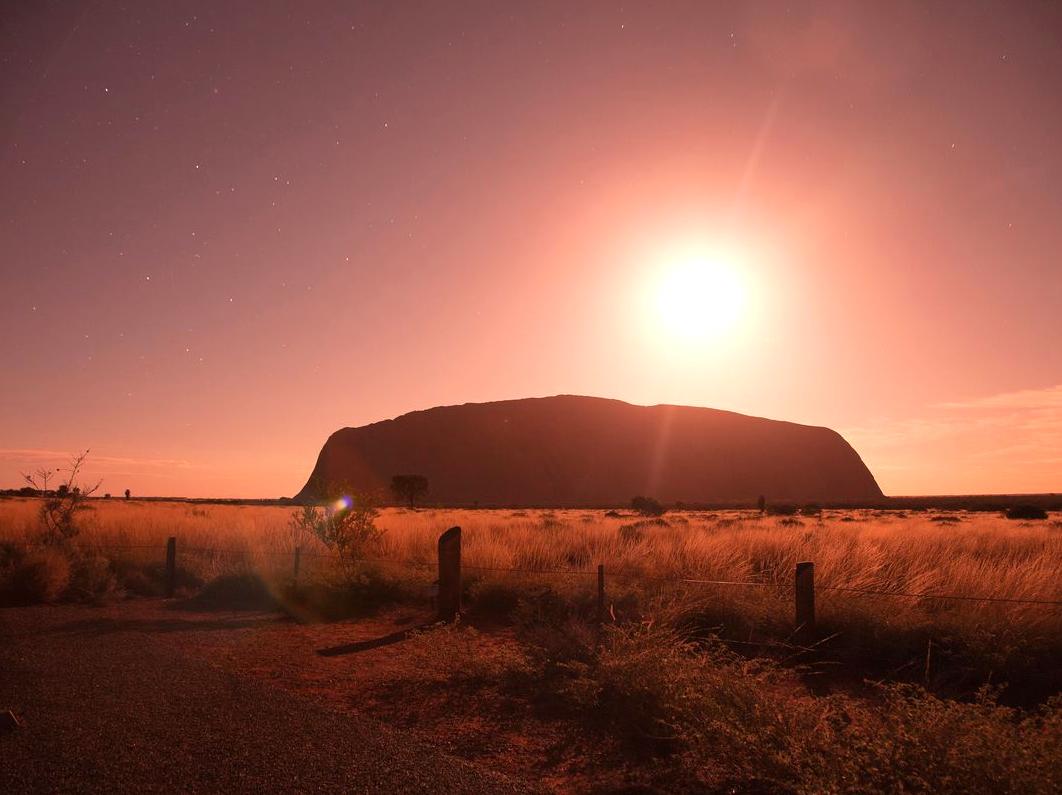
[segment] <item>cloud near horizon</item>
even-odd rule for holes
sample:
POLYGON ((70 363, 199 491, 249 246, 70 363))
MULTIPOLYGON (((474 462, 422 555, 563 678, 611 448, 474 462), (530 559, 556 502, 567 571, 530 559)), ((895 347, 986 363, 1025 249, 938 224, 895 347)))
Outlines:
MULTIPOLYGON (((149 474, 152 478, 167 478, 167 470, 180 469, 187 469, 193 466, 189 461, 179 459, 145 458, 95 454, 90 451, 85 463, 86 480, 109 476, 124 476, 131 477, 149 474)), ((0 449, 0 464, 4 465, 4 469, 29 472, 43 466, 63 470, 77 453, 76 452, 45 449, 23 448, 21 449, 0 449)))
POLYGON ((929 482, 939 483, 938 493, 972 494, 977 493, 1025 493, 1062 491, 1062 383, 1040 389, 1020 390, 930 405, 924 416, 899 419, 888 418, 842 430, 845 437, 853 444, 877 478, 880 486, 887 494, 908 494, 918 490, 910 484, 929 482))

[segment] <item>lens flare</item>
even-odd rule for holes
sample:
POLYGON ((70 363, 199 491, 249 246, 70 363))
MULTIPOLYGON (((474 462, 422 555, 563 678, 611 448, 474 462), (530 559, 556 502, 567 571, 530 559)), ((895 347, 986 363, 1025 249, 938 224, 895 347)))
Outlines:
POLYGON ((344 495, 337 499, 333 506, 335 511, 343 511, 350 510, 353 505, 353 501, 350 496, 344 495))

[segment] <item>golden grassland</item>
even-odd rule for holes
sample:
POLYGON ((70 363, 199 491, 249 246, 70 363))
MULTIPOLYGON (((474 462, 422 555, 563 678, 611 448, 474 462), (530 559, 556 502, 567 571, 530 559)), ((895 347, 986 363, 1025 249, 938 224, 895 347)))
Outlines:
MULTIPOLYGON (((465 620, 417 632, 378 661, 371 692, 358 695, 359 710, 372 703, 386 720, 446 735, 483 736, 467 755, 497 769, 546 780, 562 791, 600 791, 601 786, 641 786, 646 791, 810 792, 1057 792, 1062 780, 1062 609, 1058 605, 935 599, 908 593, 1062 602, 1062 517, 1017 522, 984 512, 824 511, 820 516, 776 517, 749 511, 674 511, 658 519, 598 510, 381 510, 376 524, 386 531, 353 566, 338 561, 321 543, 291 528, 291 507, 97 500, 79 517, 80 534, 63 554, 85 569, 110 572, 128 593, 145 572, 158 584, 167 537, 178 538, 178 567, 192 604, 207 592, 232 595, 231 585, 261 583, 288 613, 309 618, 314 588, 373 609, 387 602, 418 602, 427 614, 439 534, 455 524, 463 528, 465 620), (818 629, 811 641, 793 637, 793 575, 799 561, 816 563, 818 629), (609 614, 603 627, 596 624, 596 565, 604 563, 609 614), (303 554, 298 590, 291 580, 294 548, 303 554), (723 580, 744 585, 694 583, 683 580, 723 580)), ((39 540, 37 499, 0 499, 0 581, 6 553, 39 540)), ((243 664, 257 672, 263 647, 293 651, 292 638, 315 625, 280 624, 243 664)), ((334 698, 349 702, 353 685, 345 680, 334 698)), ((301 684, 318 693, 321 671, 301 684)), ((286 656, 279 668, 298 681, 286 656)))
MULTIPOLYGON (((635 579, 689 578, 791 584, 796 562, 814 561, 818 585, 889 592, 945 594, 1062 601, 1062 514, 1037 521, 1012 521, 996 513, 873 511, 825 511, 818 517, 773 517, 750 511, 673 511, 658 519, 598 510, 466 510, 385 508, 375 522, 386 533, 364 553, 366 557, 413 565, 434 565, 438 535, 450 526, 462 527, 464 564, 469 568, 596 572, 597 564, 604 564, 608 573, 635 579)), ((314 538, 291 530, 292 507, 97 500, 79 518, 79 546, 104 551, 157 546, 161 552, 169 536, 177 536, 180 549, 246 554, 263 562, 291 555, 298 545, 308 557, 329 551, 314 538)), ((0 500, 0 540, 32 544, 38 536, 37 499, 0 500)), ((1006 611, 1011 619, 1038 625, 1052 612, 1016 604, 1006 611)), ((943 611, 983 610, 977 602, 934 608, 943 611)), ((925 600, 893 599, 893 609, 906 609, 925 600)))
MULTIPOLYGON (((1062 635, 1062 609, 1044 605, 869 595, 827 590, 832 587, 884 593, 929 594, 1010 599, 1062 600, 1062 520, 1012 521, 998 514, 953 512, 825 511, 818 517, 772 517, 749 511, 671 512, 659 519, 594 510, 459 510, 390 508, 382 510, 376 524, 387 532, 363 554, 368 558, 394 562, 392 575, 432 572, 438 535, 452 525, 462 526, 466 579, 486 581, 529 579, 591 591, 597 564, 605 564, 610 599, 629 591, 680 594, 748 634, 768 627, 780 634, 790 620, 791 591, 785 588, 724 586, 679 582, 681 578, 790 585, 798 561, 815 562, 820 623, 827 627, 920 628, 926 633, 990 636, 1007 647, 1022 639, 1032 642, 1062 635), (557 571, 584 571, 587 578, 566 578, 557 571)), ((208 579, 236 566, 269 575, 289 571, 294 547, 303 548, 305 572, 330 563, 313 555, 329 552, 317 540, 291 530, 289 507, 97 500, 80 516, 78 544, 108 557, 160 558, 167 538, 176 535, 181 565, 208 579)), ((0 500, 0 541, 32 542, 37 533, 36 499, 0 500)))

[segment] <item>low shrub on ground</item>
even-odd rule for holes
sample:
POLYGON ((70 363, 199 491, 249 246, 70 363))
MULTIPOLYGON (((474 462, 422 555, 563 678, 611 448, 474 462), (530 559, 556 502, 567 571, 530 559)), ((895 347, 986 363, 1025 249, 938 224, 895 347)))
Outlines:
POLYGON ((465 610, 473 619, 509 619, 515 611, 527 584, 513 578, 477 578, 469 581, 466 589, 465 610))
POLYGON ((1054 793, 1062 786, 1062 700, 1055 698, 1037 711, 1024 713, 998 705, 989 690, 967 703, 939 699, 914 686, 881 686, 874 701, 838 695, 816 697, 807 692, 792 673, 766 661, 744 659, 712 641, 694 643, 663 624, 650 621, 598 629, 569 616, 550 633, 527 632, 546 616, 554 622, 566 613, 557 604, 539 604, 521 633, 523 647, 488 649, 476 631, 456 625, 419 634, 412 647, 424 676, 479 687, 496 685, 501 693, 516 686, 520 700, 527 699, 596 737, 591 743, 613 755, 615 768, 624 768, 632 784, 674 791, 811 793, 816 792, 972 792, 1054 793))
POLYGON ((404 643, 403 652, 412 662, 413 669, 432 678, 475 687, 488 683, 503 687, 525 686, 534 674, 529 660, 522 650, 510 644, 492 642, 490 638, 471 627, 458 624, 448 624, 425 630, 415 631, 404 643))
POLYGON ((189 600, 189 607, 203 609, 264 610, 276 609, 278 601, 273 591, 258 574, 246 573, 222 575, 206 583, 199 592, 189 600))
POLYGON ((651 497, 641 496, 636 496, 631 501, 631 505, 632 509, 643 515, 650 516, 660 516, 664 514, 666 509, 659 501, 651 497))
POLYGON ((354 565, 367 549, 378 543, 386 531, 375 524, 379 512, 376 501, 372 496, 357 494, 347 487, 340 485, 330 485, 321 493, 329 494, 329 499, 323 506, 303 505, 290 515, 289 526, 292 538, 298 540, 315 538, 338 554, 346 565, 354 565))
POLYGON ((1015 505, 1006 510, 1006 518, 1014 520, 1043 520, 1048 518, 1048 513, 1044 508, 1034 505, 1015 505))
POLYGON ((100 555, 88 553, 74 555, 71 559, 69 583, 63 597, 67 601, 87 603, 99 603, 121 595, 122 589, 110 560, 100 555))
POLYGON ((387 605, 418 599, 419 583, 400 572, 390 572, 374 565, 364 564, 357 568, 347 569, 340 573, 327 572, 299 583, 298 587, 285 588, 284 608, 299 614, 305 621, 334 620, 370 614, 387 605))
POLYGON ((50 546, 39 548, 23 548, 12 545, 0 546, 0 606, 63 602, 98 603, 119 596, 124 593, 111 560, 97 554, 69 545, 50 546))
POLYGON ((798 511, 797 506, 790 504, 768 504, 766 507, 766 513, 770 515, 783 516, 790 516, 795 515, 798 511))
MULTIPOLYGON (((165 595, 166 587, 166 568, 164 563, 159 561, 149 561, 120 557, 114 557, 111 562, 118 583, 123 590, 131 595, 145 597, 161 597, 165 595)), ((175 571, 175 593, 179 596, 191 596, 210 579, 212 572, 194 570, 185 564, 179 555, 175 571)))
POLYGON ((58 548, 42 548, 6 555, 8 562, 0 576, 0 604, 17 605, 56 602, 64 595, 70 582, 71 568, 67 555, 58 548))
POLYGON ((636 543, 642 541, 645 537, 646 531, 661 527, 670 527, 671 525, 669 521, 661 517, 646 519, 627 524, 620 525, 617 531, 619 539, 626 543, 636 543))

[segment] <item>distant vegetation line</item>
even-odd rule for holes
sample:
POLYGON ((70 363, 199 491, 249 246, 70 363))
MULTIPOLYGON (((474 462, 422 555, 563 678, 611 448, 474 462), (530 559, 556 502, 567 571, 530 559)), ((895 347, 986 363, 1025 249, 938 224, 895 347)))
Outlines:
MULTIPOLYGON (((1020 505, 1034 505, 1049 511, 1062 511, 1062 493, 1031 493, 1025 494, 919 495, 892 496, 870 501, 822 501, 815 504, 825 509, 844 510, 872 509, 883 510, 964 510, 980 512, 996 512, 1020 505)), ((583 509, 590 510, 626 509, 628 504, 455 504, 435 503, 430 501, 421 501, 418 507, 442 510, 518 510, 522 509, 549 510, 583 509)), ((154 502, 169 502, 209 505, 287 506, 302 504, 293 498, 286 497, 268 498, 189 497, 178 496, 132 496, 133 501, 154 502)), ((677 510, 736 510, 757 508, 757 500, 751 499, 743 501, 682 503, 665 506, 677 510)), ((24 489, 0 489, 0 498, 41 496, 31 490, 24 489)), ((93 495, 91 501, 120 500, 124 498, 93 495)), ((778 505, 800 508, 804 505, 787 501, 778 505)), ((395 505, 404 504, 396 499, 395 505)))

